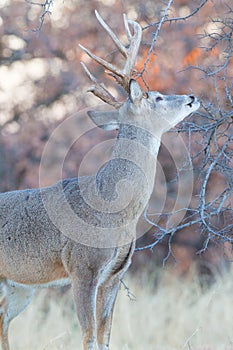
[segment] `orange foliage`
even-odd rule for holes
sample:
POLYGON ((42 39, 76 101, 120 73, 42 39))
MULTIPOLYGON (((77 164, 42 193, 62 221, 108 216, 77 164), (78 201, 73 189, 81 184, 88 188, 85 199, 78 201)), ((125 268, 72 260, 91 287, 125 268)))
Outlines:
MULTIPOLYGON (((138 60, 136 65, 136 69, 139 71, 142 71, 143 70, 145 61, 147 60, 148 52, 147 50, 144 50, 142 54, 138 60)), ((156 56, 152 54, 151 53, 150 59, 148 63, 148 67, 152 66, 151 65, 152 63, 153 65, 156 60, 156 56)))
POLYGON ((197 64, 198 59, 201 55, 201 51, 202 52, 200 48, 195 48, 197 47, 193 48, 184 58, 183 63, 185 66, 193 65, 197 64))
MULTIPOLYGON (((143 79, 141 76, 138 80, 139 85, 140 84, 142 88, 145 88, 145 83, 151 87, 152 85, 156 90, 159 86, 156 86, 156 77, 158 77, 160 70, 158 63, 156 61, 156 56, 152 54, 148 63, 146 67, 146 70, 143 75, 143 79)), ((144 67, 144 63, 145 63, 147 59, 148 51, 145 50, 138 61, 135 68, 139 72, 143 71, 144 67)))
POLYGON ((219 53, 220 53, 218 48, 216 47, 214 47, 210 52, 211 56, 214 56, 215 57, 219 55, 219 53))

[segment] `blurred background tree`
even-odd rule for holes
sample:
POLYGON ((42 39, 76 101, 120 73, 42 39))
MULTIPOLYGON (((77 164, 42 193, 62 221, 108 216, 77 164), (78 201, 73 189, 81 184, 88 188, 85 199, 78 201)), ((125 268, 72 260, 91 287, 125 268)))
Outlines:
MULTIPOLYGON (((166 263, 172 266, 176 260, 176 273, 185 274, 196 265, 200 274, 214 275, 227 268, 231 259, 232 225, 232 183, 233 87, 232 39, 233 27, 233 13, 231 0, 171 0, 166 3, 160 0, 133 0, 54 1, 50 0, 34 2, 22 0, 2 0, 0 7, 0 169, 0 190, 5 191, 39 186, 39 168, 42 151, 52 131, 69 116, 85 107, 96 104, 96 99, 86 92, 89 83, 81 69, 80 59, 88 64, 88 58, 78 47, 79 42, 99 55, 120 64, 118 54, 114 49, 111 40, 105 37, 94 16, 94 9, 98 10, 116 33, 123 33, 122 13, 126 13, 128 18, 139 21, 143 28, 143 41, 136 67, 138 73, 136 77, 144 89, 158 90, 166 94, 193 93, 202 100, 202 109, 178 127, 179 135, 183 139, 192 158, 195 176, 193 194, 190 204, 184 208, 182 221, 168 229, 167 222, 181 213, 174 212, 174 204, 177 197, 178 185, 176 165, 173 158, 179 158, 182 151, 174 140, 174 131, 165 135, 159 158, 159 165, 154 194, 147 212, 148 233, 138 240, 139 251, 135 254, 132 271, 145 268, 152 273, 156 266, 166 263), (166 194, 162 215, 155 212, 164 198, 161 193, 166 194), (139 250, 145 246, 152 249, 139 250), (168 152, 172 147, 173 153, 168 152)), ((65 159, 63 177, 76 176, 83 157, 93 146, 115 136, 92 131, 76 142, 65 159)), ((113 93, 121 98, 125 98, 114 82, 104 76, 102 68, 92 63, 92 72, 112 88, 113 93)), ((85 169, 90 174, 96 166, 91 161, 85 169)), ((45 185, 52 184, 56 179, 50 173, 45 185)), ((77 120, 81 131, 86 122, 84 117, 77 120)), ((184 195, 191 190, 183 184, 184 195)), ((65 138, 59 146, 65 147, 65 138)))

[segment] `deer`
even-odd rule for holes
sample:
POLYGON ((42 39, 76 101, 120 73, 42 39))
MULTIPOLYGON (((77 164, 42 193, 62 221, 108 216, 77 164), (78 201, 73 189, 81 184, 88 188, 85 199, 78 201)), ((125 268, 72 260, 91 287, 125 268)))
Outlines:
POLYGON ((117 130, 117 135, 112 151, 112 156, 95 174, 62 180, 50 186, 41 188, 11 191, 0 194, 0 330, 1 350, 10 350, 8 331, 10 322, 27 307, 37 289, 71 284, 72 292, 76 310, 82 332, 82 345, 84 350, 108 350, 109 346, 114 306, 120 283, 131 262, 135 247, 137 222, 148 204, 154 185, 157 157, 163 134, 199 108, 200 103, 194 95, 164 95, 157 91, 144 91, 133 77, 134 70, 142 35, 142 29, 139 23, 128 19, 124 14, 124 22, 128 43, 124 44, 118 38, 96 10, 96 18, 126 60, 122 69, 95 55, 80 44, 82 50, 107 71, 126 92, 127 100, 119 102, 110 92, 108 88, 93 75, 83 62, 83 69, 93 84, 89 90, 113 109, 104 111, 92 110, 87 113, 96 126, 106 130, 117 130))

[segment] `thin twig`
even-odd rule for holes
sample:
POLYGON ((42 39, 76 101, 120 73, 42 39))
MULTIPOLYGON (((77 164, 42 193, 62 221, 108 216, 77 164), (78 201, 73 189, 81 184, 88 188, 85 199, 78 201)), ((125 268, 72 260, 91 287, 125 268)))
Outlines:
MULTIPOLYGON (((164 19, 163 23, 170 22, 168 23, 180 21, 184 21, 192 17, 197 14, 200 10, 209 0, 203 0, 200 4, 200 5, 195 8, 191 13, 185 16, 180 17, 176 17, 168 18, 164 19)), ((160 24, 160 20, 159 22, 154 22, 144 27, 143 30, 145 30, 152 27, 157 26, 160 24)))
POLYGON ((131 292, 129 288, 122 279, 120 281, 124 287, 127 293, 127 298, 128 296, 131 301, 135 301, 136 300, 136 296, 131 292))

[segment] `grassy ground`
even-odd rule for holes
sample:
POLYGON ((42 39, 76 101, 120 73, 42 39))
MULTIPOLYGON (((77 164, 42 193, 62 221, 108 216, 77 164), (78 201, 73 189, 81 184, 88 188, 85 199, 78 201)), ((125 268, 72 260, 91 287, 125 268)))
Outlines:
MULTIPOLYGON (((126 290, 122 287, 119 293, 114 315, 111 343, 111 350, 233 350, 233 273, 220 279, 210 288, 203 290, 194 275, 185 280, 178 279, 170 272, 164 271, 160 282, 157 288, 151 287, 151 282, 144 279, 144 283, 139 285, 136 280, 131 279, 125 280, 131 292, 136 296, 136 300, 132 301, 127 296, 126 290)), ((40 291, 29 308, 11 323, 10 338, 14 350, 52 350, 63 349, 68 350, 81 349, 81 340, 80 329, 75 314, 70 291, 59 297, 57 291, 40 291)))

